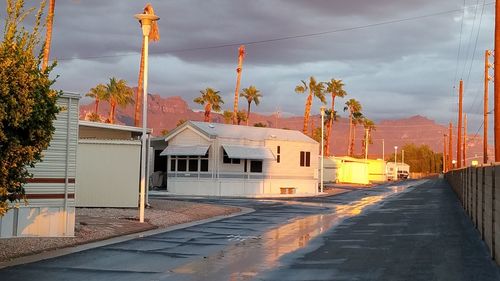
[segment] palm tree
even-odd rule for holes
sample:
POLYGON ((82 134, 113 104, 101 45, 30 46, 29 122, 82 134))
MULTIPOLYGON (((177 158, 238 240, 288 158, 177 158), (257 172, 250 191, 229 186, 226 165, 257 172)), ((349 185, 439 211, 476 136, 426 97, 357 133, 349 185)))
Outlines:
POLYGON ((329 144, 331 136, 331 130, 333 122, 333 121, 337 121, 338 116, 336 111, 331 109, 327 109, 325 112, 325 116, 324 125, 326 127, 326 131, 324 137, 324 142, 325 140, 324 147, 324 153, 325 157, 330 155, 329 150, 329 144))
POLYGON ((355 128, 355 121, 357 124, 357 122, 362 115, 361 113, 362 107, 358 100, 353 99, 349 99, 345 104, 344 111, 349 111, 349 131, 348 148, 348 152, 347 152, 349 156, 352 156, 354 151, 353 147, 354 137, 355 132, 354 132, 353 128, 355 128))
POLYGON ((249 88, 244 88, 242 93, 240 93, 240 96, 246 98, 246 99, 248 103, 246 120, 246 124, 248 127, 250 115, 251 103, 254 102, 256 106, 259 105, 260 101, 261 95, 259 90, 254 86, 250 86, 249 88))
POLYGON ((321 82, 318 83, 315 78, 311 76, 308 85, 305 81, 301 80, 301 84, 295 87, 295 92, 300 94, 304 93, 309 89, 309 94, 306 100, 304 118, 303 133, 307 135, 308 131, 308 126, 311 108, 313 100, 313 96, 317 97, 324 105, 326 102, 324 92, 324 84, 321 82))
POLYGON ((223 116, 224 122, 225 124, 229 124, 232 123, 233 116, 233 112, 228 110, 226 110, 223 112, 223 116))
POLYGON ((362 119, 362 123, 365 129, 364 134, 364 136, 361 143, 362 147, 362 154, 364 155, 366 151, 366 139, 368 139, 368 144, 372 144, 372 140, 371 135, 372 131, 376 130, 375 124, 374 121, 371 120, 367 118, 362 119))
POLYGON ((329 111, 330 115, 328 119, 330 121, 326 125, 326 141, 324 149, 326 156, 330 155, 330 142, 331 134, 333 126, 333 121, 336 120, 336 116, 332 116, 337 113, 334 108, 335 104, 335 98, 338 97, 342 98, 347 95, 346 91, 343 89, 344 85, 342 80, 331 79, 330 81, 325 83, 326 85, 326 92, 331 94, 332 100, 331 104, 331 108, 329 111))
POLYGON ((107 89, 106 85, 102 84, 99 84, 97 85, 89 90, 90 91, 84 95, 91 98, 93 98, 95 101, 95 108, 94 112, 97 116, 98 114, 99 102, 104 99, 106 99, 106 95, 107 89))
MULTIPOLYGON (((138 127, 140 124, 139 118, 141 107, 141 96, 143 91, 144 69, 144 36, 143 39, 141 52, 141 56, 139 73, 137 89, 135 97, 134 125, 134 126, 138 127)), ((160 41, 160 36, 157 21, 153 21, 151 25, 151 30, 149 36, 149 41, 160 41)), ((153 8, 151 4, 147 4, 144 8, 143 13, 146 14, 155 14, 153 8)))
POLYGON ((49 3, 49 7, 46 21, 46 25, 47 29, 46 31, 45 42, 43 50, 43 54, 42 69, 43 71, 47 68, 50 55, 51 40, 52 36, 53 22, 55 6, 55 0, 50 0, 49 3))
POLYGON ((242 111, 238 111, 237 114, 237 123, 239 126, 241 122, 247 121, 247 125, 248 123, 248 118, 246 112, 242 111))
POLYGON ((212 110, 216 111, 220 111, 221 109, 221 104, 224 104, 219 94, 219 91, 217 91, 211 88, 207 88, 203 91, 200 91, 201 95, 201 96, 196 98, 193 100, 194 102, 204 106, 204 122, 210 122, 211 120, 211 112, 212 110))
POLYGON ((109 82, 106 86, 107 89, 106 94, 106 99, 110 104, 109 122, 113 124, 115 121, 115 112, 117 106, 124 107, 129 104, 133 103, 133 92, 131 88, 127 86, 126 81, 122 79, 118 80, 116 78, 112 77, 109 82))

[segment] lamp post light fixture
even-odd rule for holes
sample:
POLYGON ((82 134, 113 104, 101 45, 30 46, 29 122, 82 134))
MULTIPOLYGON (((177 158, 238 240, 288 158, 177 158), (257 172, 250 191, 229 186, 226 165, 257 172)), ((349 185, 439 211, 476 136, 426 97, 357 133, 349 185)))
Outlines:
POLYGON ((145 196, 146 182, 146 175, 147 133, 147 93, 148 71, 148 49, 149 35, 151 30, 151 26, 153 22, 159 20, 159 17, 153 14, 136 14, 134 17, 139 20, 142 29, 144 46, 143 45, 144 53, 144 68, 143 91, 142 127, 141 150, 140 191, 139 222, 144 223, 145 196))
POLYGON ((395 156, 394 160, 395 166, 394 164, 395 168, 395 175, 394 180, 397 180, 397 173, 398 169, 397 164, 397 151, 398 147, 396 146, 394 146, 395 152, 395 156))
POLYGON ((321 165, 320 174, 320 192, 323 193, 324 189, 324 120, 326 107, 325 106, 321 106, 320 110, 321 118, 321 155, 320 162, 321 160, 320 167, 321 165))

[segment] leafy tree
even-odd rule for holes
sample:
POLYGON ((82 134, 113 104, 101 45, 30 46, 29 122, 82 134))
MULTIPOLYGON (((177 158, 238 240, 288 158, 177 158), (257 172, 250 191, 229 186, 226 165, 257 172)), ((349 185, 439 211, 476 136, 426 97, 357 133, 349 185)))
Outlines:
POLYGON ((366 151, 366 139, 368 139, 368 144, 372 144, 372 131, 376 130, 375 122, 365 117, 362 121, 362 124, 365 130, 364 131, 364 136, 361 142, 362 150, 362 155, 365 155, 366 151))
MULTIPOLYGON (((404 162, 410 166, 410 171, 414 172, 425 173, 439 173, 442 169, 442 153, 436 153, 427 145, 420 145, 420 146, 410 143, 412 144, 407 144, 402 147, 402 150, 404 150, 404 162)), ((398 157, 397 162, 401 164, 402 158, 402 151, 398 151, 398 157)), ((387 161, 394 162, 394 153, 388 157, 387 161)))
POLYGON ((24 10, 24 0, 7 0, 5 24, 3 36, 3 40, 0 44, 0 216, 4 215, 12 207, 12 203, 19 202, 25 199, 25 191, 23 187, 28 178, 32 176, 26 167, 32 167, 42 159, 42 151, 48 147, 55 129, 53 123, 60 109, 57 105, 57 100, 59 93, 50 88, 55 81, 50 79, 49 75, 56 64, 49 65, 45 70, 41 70, 42 56, 39 30, 41 23, 43 4, 39 8, 31 33, 19 25, 31 13, 24 10), (35 52, 39 52, 36 57, 35 52))
POLYGON ((231 111, 225 110, 223 113, 223 117, 225 125, 226 124, 231 124, 233 119, 233 112, 231 111))
POLYGON ((237 114, 237 124, 240 125, 242 121, 243 122, 248 121, 247 116, 246 112, 242 111, 238 111, 237 114))
POLYGON ((186 121, 187 123, 186 119, 179 119, 176 125, 176 127, 178 127, 185 123, 186 121))
POLYGON ((261 122, 257 122, 259 123, 255 123, 254 126, 255 127, 267 127, 267 125, 261 122))
POLYGON ((356 124, 360 121, 362 116, 361 112, 362 108, 361 104, 357 100, 353 99, 349 99, 345 104, 344 111, 349 111, 349 128, 348 151, 348 155, 351 156, 354 154, 354 148, 355 130, 356 124))
POLYGON ((260 101, 260 99, 262 96, 259 90, 257 90, 255 86, 251 86, 248 88, 244 88, 242 93, 240 93, 240 96, 245 98, 246 99, 248 104, 247 111, 246 125, 248 126, 250 116, 251 102, 255 103, 255 105, 259 105, 260 101))
POLYGON ((105 100, 107 97, 107 89, 106 85, 102 84, 99 84, 95 87, 91 88, 88 93, 85 94, 85 96, 92 98, 95 100, 95 106, 94 113, 98 115, 99 104, 101 100, 105 100))
POLYGON ((329 156, 329 144, 331 136, 331 130, 333 122, 333 121, 337 121, 338 117, 337 113, 338 112, 331 109, 326 109, 325 112, 324 127, 325 125, 324 140, 324 154, 325 156, 329 156))
POLYGON ((324 104, 326 103, 324 92, 324 84, 321 82, 317 82, 315 78, 311 76, 308 83, 302 80, 300 85, 295 87, 295 92, 299 94, 305 93, 305 92, 309 91, 308 97, 307 97, 305 105, 304 119, 303 128, 303 133, 307 135, 308 133, 308 126, 313 99, 313 96, 317 98, 324 104))
POLYGON ((122 79, 118 80, 114 77, 112 77, 109 82, 106 86, 106 91, 105 98, 110 104, 109 122, 113 124, 115 121, 115 112, 117 106, 124 107, 133 102, 133 92, 131 88, 127 86, 126 81, 122 79))
POLYGON ((211 88, 207 88, 203 91, 200 91, 201 95, 201 96, 196 98, 193 100, 194 102, 204 106, 205 113, 204 114, 204 122, 211 122, 211 111, 213 110, 217 112, 221 110, 221 105, 225 103, 223 101, 219 94, 219 91, 217 91, 211 88))
MULTIPOLYGON (((144 69, 144 37, 142 37, 143 42, 142 43, 141 56, 139 72, 137 88, 135 98, 134 122, 134 126, 138 127, 140 124, 141 98, 143 93, 144 69)), ((151 25, 151 30, 148 38, 150 42, 151 41, 159 41, 160 37, 158 25, 157 21, 153 21, 151 25)), ((145 14, 155 14, 153 8, 151 4, 148 4, 144 7, 143 12, 145 14)))
POLYGON ((319 127, 314 129, 313 128, 312 138, 316 141, 321 144, 321 137, 322 139, 321 132, 321 127, 319 127))
POLYGON ((102 122, 100 115, 94 112, 90 112, 92 113, 87 114, 85 118, 86 120, 94 122, 102 122))
POLYGON ((344 85, 342 80, 331 79, 330 81, 325 83, 326 85, 326 92, 331 94, 332 99, 331 104, 331 108, 328 112, 327 117, 328 115, 328 123, 326 123, 326 132, 324 150, 326 156, 330 155, 330 144, 331 134, 333 126, 333 121, 335 121, 337 116, 333 115, 337 113, 335 110, 335 98, 338 97, 342 98, 347 95, 346 91, 343 89, 344 85))

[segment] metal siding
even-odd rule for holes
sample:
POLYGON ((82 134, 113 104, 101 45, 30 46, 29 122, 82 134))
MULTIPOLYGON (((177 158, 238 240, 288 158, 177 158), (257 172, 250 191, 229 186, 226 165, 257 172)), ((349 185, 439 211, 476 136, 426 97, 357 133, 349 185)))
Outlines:
MULTIPOLYGON (((64 199, 29 199, 27 207, 21 202, 18 209, 11 209, 0 221, 0 237, 25 236, 74 236, 75 215, 74 208, 75 203, 74 199, 67 199, 68 207, 65 216, 64 199)), ((69 131, 68 170, 68 178, 76 178, 76 156, 78 132, 78 115, 79 95, 66 93, 58 99, 58 105, 65 108, 57 116, 54 122, 55 131, 49 146, 43 153, 42 162, 37 163, 34 168, 28 168, 35 178, 45 178, 64 179, 66 166, 66 139, 69 131), (68 109, 71 118, 68 129, 68 109), (69 97, 71 97, 71 104, 68 105, 69 97)), ((42 183, 29 183, 25 185, 26 194, 64 194, 65 184, 56 183, 52 184, 42 183)), ((71 182, 68 186, 68 193, 74 193, 75 185, 71 182)))

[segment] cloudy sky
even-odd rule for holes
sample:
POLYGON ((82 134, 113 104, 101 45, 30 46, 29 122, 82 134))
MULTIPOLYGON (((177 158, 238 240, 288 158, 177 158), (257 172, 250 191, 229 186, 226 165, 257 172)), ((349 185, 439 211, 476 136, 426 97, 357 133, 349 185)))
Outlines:
MULTIPOLYGON (((365 115, 376 120, 405 117, 418 114, 434 119, 443 124, 456 117, 456 93, 454 86, 461 77, 465 82, 465 111, 469 113, 469 132, 474 134, 481 124, 484 50, 493 48, 494 5, 492 1, 476 0, 368 0, 176 0, 150 1, 160 18, 159 24, 161 40, 150 44, 150 70, 149 91, 164 96, 179 95, 196 108, 192 101, 203 88, 212 87, 220 91, 228 109, 232 103, 236 78, 237 51, 239 44, 245 43, 247 52, 242 73, 242 88, 254 84, 265 96, 256 111, 273 112, 278 108, 283 112, 299 115, 303 113, 305 97, 294 92, 294 86, 314 75, 318 80, 343 79, 349 97, 358 99, 363 105, 365 115)), ((142 11, 145 2, 120 0, 56 0, 52 55, 59 63, 53 74, 59 75, 56 86, 60 89, 84 94, 97 83, 104 83, 112 76, 124 79, 133 87, 137 82, 141 43, 141 30, 133 15, 142 11)), ((5 3, 1 3, 0 17, 4 18, 5 3)), ((316 100, 313 110, 318 112, 319 104, 316 100)), ((339 100, 338 111, 344 101, 339 100)))

